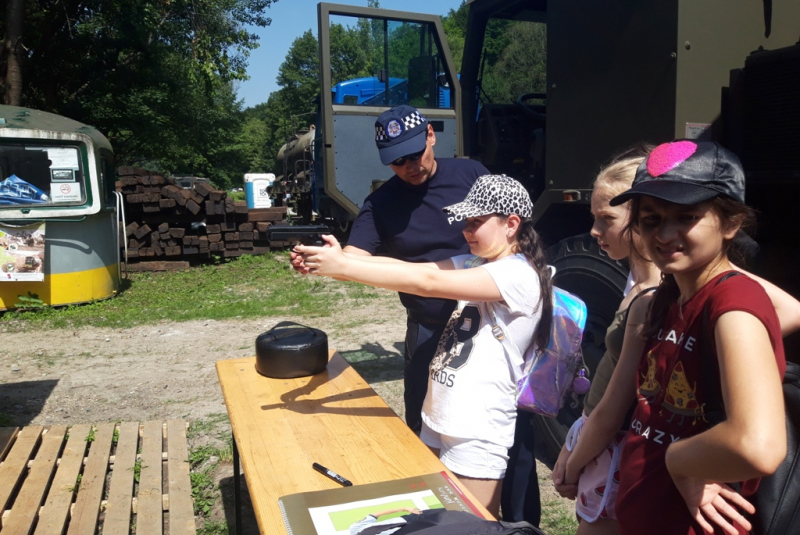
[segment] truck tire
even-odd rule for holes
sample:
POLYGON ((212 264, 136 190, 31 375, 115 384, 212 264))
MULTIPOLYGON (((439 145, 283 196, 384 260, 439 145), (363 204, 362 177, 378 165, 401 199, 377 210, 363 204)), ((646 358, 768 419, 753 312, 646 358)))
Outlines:
MULTIPOLYGON (((589 233, 567 238, 550 247, 547 252, 549 261, 556 269, 554 280, 555 285, 579 296, 587 305, 588 315, 583 337, 582 350, 589 377, 593 376, 598 363, 605 351, 605 333, 612 320, 621 300, 629 269, 626 264, 609 258, 600 248, 595 239, 589 233)), ((533 419, 536 435, 537 457, 551 468, 557 458, 571 424, 582 414, 582 397, 570 392, 564 406, 556 418, 538 416, 533 419)))

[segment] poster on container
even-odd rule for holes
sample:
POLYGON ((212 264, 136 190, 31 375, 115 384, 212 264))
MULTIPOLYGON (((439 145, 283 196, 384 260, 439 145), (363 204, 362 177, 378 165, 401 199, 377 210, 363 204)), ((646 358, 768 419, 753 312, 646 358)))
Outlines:
POLYGON ((45 241, 45 222, 23 227, 12 227, 0 224, 0 281, 44 281, 45 241))

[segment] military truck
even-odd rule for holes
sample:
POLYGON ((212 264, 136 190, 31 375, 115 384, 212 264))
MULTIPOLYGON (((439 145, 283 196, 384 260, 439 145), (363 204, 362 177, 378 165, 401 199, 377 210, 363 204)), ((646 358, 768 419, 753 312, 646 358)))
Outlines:
MULTIPOLYGON (((637 142, 659 143, 676 138, 714 139, 738 153, 747 169, 747 200, 761 212, 761 228, 755 237, 762 247, 751 268, 799 296, 800 253, 793 237, 799 224, 791 215, 800 184, 800 4, 789 0, 703 0, 609 0, 602 2, 559 0, 471 0, 460 74, 455 69, 438 16, 321 3, 318 7, 320 54, 320 117, 304 156, 304 184, 292 190, 296 199, 305 199, 307 215, 336 221, 344 231, 367 195, 392 173, 379 161, 373 138, 373 121, 390 103, 334 102, 334 88, 339 82, 331 62, 330 25, 369 29, 373 74, 385 84, 387 96, 391 79, 407 78, 407 102, 419 108, 437 131, 436 156, 478 159, 493 172, 509 174, 523 182, 534 197, 536 228, 550 246, 551 263, 557 267, 556 284, 583 297, 590 311, 582 351, 590 373, 604 352, 604 333, 619 302, 628 267, 608 258, 589 235, 591 184, 599 168, 615 154, 637 142), (448 105, 437 95, 450 91, 448 105), (522 70, 531 76, 513 76, 522 70)), ((552 460, 562 444, 565 432, 581 411, 581 399, 574 396, 557 417, 539 420, 545 459, 552 460)), ((293 188, 290 170, 276 180, 293 188)))

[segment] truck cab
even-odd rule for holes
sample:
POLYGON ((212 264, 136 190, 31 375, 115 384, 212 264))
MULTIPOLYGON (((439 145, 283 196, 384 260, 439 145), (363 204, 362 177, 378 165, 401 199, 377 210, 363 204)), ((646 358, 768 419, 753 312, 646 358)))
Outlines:
MULTIPOLYGON (((798 223, 788 220, 788 199, 797 198, 797 168, 776 168, 775 161, 792 161, 784 147, 797 146, 800 86, 797 53, 771 52, 798 48, 800 5, 790 2, 613 0, 595 2, 528 0, 470 0, 461 68, 457 73, 438 16, 319 3, 320 107, 312 173, 316 180, 314 210, 321 217, 352 221, 370 190, 392 173, 379 162, 373 139, 373 120, 397 101, 389 99, 395 78, 409 81, 404 103, 416 106, 429 119, 437 134, 436 157, 468 157, 482 162, 492 173, 505 173, 521 181, 533 196, 535 227, 549 247, 550 262, 557 268, 555 284, 583 298, 589 310, 582 351, 590 375, 605 350, 604 335, 621 299, 628 266, 608 258, 588 234, 592 221, 589 208, 592 183, 599 169, 615 155, 639 142, 659 143, 679 138, 716 140, 740 153, 748 174, 748 199, 765 215, 770 233, 756 235, 763 248, 755 264, 756 271, 799 296, 800 288, 789 272, 799 264, 798 251, 787 246, 798 223), (329 38, 337 25, 363 29, 372 59, 371 72, 385 87, 383 100, 334 102, 332 88, 340 84, 329 38), (783 125, 780 132, 773 131, 764 116, 783 125), (436 97, 449 92, 450 102, 436 97)), ((573 396, 556 419, 541 419, 542 434, 550 460, 559 449, 569 425, 581 414, 581 397, 573 396)))

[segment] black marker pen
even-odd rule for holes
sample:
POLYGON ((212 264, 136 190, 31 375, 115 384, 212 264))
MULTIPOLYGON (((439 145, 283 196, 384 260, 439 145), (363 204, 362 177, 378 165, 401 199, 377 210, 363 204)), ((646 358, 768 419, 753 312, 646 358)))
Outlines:
POLYGON ((313 468, 324 475, 344 486, 352 486, 352 482, 334 472, 315 462, 312 465, 313 468))

